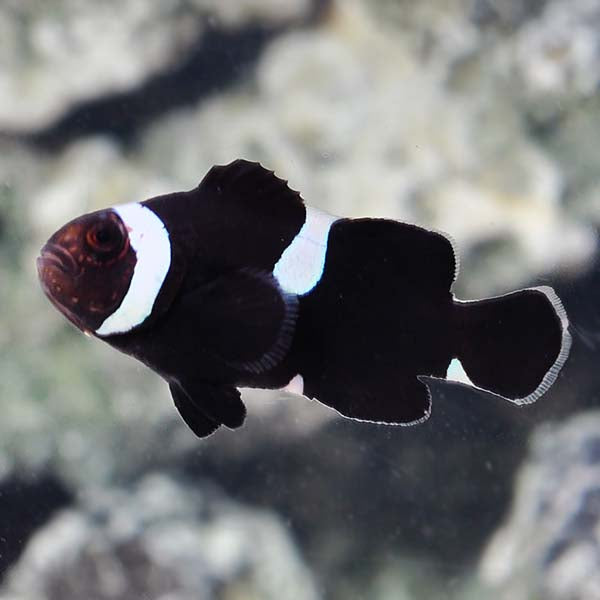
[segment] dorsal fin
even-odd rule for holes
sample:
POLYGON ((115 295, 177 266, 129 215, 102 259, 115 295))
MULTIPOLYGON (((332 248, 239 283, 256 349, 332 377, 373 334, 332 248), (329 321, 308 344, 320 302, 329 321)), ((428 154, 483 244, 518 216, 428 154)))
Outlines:
POLYGON ((282 205, 303 206, 303 201, 299 192, 291 189, 286 181, 276 176, 273 171, 268 170, 257 162, 253 162, 242 159, 238 159, 226 165, 219 165, 213 166, 198 186, 199 191, 216 195, 224 201, 249 203, 263 210, 272 205, 280 209, 282 205))
POLYGON ((214 166, 207 174, 197 188, 187 194, 188 201, 185 205, 186 215, 176 215, 177 220, 186 220, 193 224, 189 243, 195 244, 195 251, 216 272, 245 267, 271 272, 279 258, 301 229, 306 219, 306 210, 299 193, 290 189, 287 183, 257 163, 240 159, 224 166, 214 166))

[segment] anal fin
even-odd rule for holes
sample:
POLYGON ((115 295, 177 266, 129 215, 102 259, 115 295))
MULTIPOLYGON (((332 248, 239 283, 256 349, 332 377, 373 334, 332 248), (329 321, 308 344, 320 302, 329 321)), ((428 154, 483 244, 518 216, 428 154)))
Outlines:
POLYGON ((343 416, 356 420, 391 425, 413 425, 424 421, 430 416, 431 408, 431 397, 428 387, 416 378, 412 377, 407 377, 391 382, 371 382, 362 385, 354 382, 346 387, 330 387, 319 389, 307 389, 306 395, 313 396, 322 403, 334 409, 343 416))

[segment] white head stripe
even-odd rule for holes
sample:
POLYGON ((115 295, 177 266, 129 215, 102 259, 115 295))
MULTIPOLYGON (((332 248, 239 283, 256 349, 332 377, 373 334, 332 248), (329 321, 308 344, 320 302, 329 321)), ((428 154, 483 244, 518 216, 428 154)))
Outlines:
POLYGON ((301 295, 307 293, 319 282, 324 269, 328 238, 331 225, 340 218, 307 206, 305 223, 290 245, 284 251, 272 272, 285 292, 301 295))
POLYGON ((129 241, 136 254, 136 262, 129 288, 121 304, 115 312, 107 318, 97 330, 96 334, 103 336, 126 332, 139 325, 151 314, 153 306, 170 267, 171 257, 171 247, 168 233, 159 217, 148 208, 138 203, 130 203, 113 208, 122 220, 129 233, 129 241))

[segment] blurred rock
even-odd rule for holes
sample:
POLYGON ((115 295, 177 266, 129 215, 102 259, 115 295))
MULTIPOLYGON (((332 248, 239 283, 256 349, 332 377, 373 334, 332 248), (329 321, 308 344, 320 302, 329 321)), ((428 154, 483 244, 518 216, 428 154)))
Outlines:
POLYGON ((530 19, 538 17, 548 0, 503 0, 499 2, 495 0, 475 0, 472 4, 471 11, 471 15, 474 21, 480 25, 487 26, 492 24, 510 28, 517 28, 521 26, 530 19))
POLYGON ((154 4, 139 0, 92 2, 81 3, 74 0, 56 0, 28 3, 17 0, 7 0, 0 9, 0 35, 3 50, 0 60, 0 129, 33 131, 49 124, 78 102, 95 97, 131 89, 139 85, 150 76, 183 61, 208 27, 240 27, 249 22, 259 21, 266 24, 279 24, 305 16, 312 6, 311 0, 288 0, 281 2, 258 0, 171 0, 154 4))
POLYGON ((54 0, 50 2, 23 3, 17 0, 5 3, 0 11, 0 34, 3 40, 2 67, 0 71, 1 102, 0 107, 0 128, 31 130, 42 126, 55 119, 76 102, 97 95, 133 87, 149 75, 171 64, 188 49, 201 33, 203 25, 199 14, 180 10, 182 2, 163 2, 150 11, 147 3, 136 0, 125 2, 81 3, 70 0, 54 0))
POLYGON ((213 21, 228 27, 240 27, 250 22, 260 22, 266 24, 282 24, 287 22, 301 19, 307 15, 316 3, 312 0, 292 0, 284 2, 276 0, 186 0, 186 4, 191 6, 203 14, 211 15, 213 21))
POLYGON ((600 80, 600 45, 598 41, 598 29, 600 25, 600 3, 596 0, 550 0, 538 17, 527 22, 508 43, 498 49, 510 66, 510 76, 515 79, 515 95, 521 95, 528 100, 530 109, 539 115, 552 114, 564 110, 565 105, 595 94, 600 80))
POLYGON ((530 19, 489 53, 487 66, 510 86, 512 99, 534 143, 552 157, 560 168, 562 180, 562 203, 582 221, 588 221, 597 226, 600 221, 598 207, 599 163, 594 132, 597 128, 600 114, 597 91, 600 80, 600 42, 598 38, 600 23, 600 3, 596 0, 576 0, 572 2, 553 0, 546 2, 536 18, 530 19))
POLYGON ((212 598, 278 600, 318 600, 319 594, 289 535, 279 520, 267 512, 249 509, 232 502, 207 486, 190 486, 163 475, 151 475, 129 489, 95 488, 81 495, 79 506, 61 512, 31 539, 20 561, 9 574, 5 587, 0 590, 0 599, 17 597, 21 600, 128 600, 145 597, 163 600, 199 600, 212 598))
POLYGON ((600 413, 589 412, 573 418, 565 424, 543 426, 536 434, 533 440, 529 458, 519 474, 512 510, 505 524, 495 535, 484 556, 481 566, 481 577, 490 586, 495 598, 510 600, 524 600, 535 597, 551 600, 594 600, 600 597, 600 413))

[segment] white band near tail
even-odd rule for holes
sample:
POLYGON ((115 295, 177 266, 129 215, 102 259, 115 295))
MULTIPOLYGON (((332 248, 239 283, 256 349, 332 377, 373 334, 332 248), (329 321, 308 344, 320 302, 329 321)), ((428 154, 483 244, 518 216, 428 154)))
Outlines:
POLYGON ((463 368, 462 364, 458 358, 453 358, 447 370, 446 380, 451 382, 460 383, 473 387, 477 387, 470 379, 463 368))
POLYGON ((331 225, 340 218, 307 206, 305 223, 289 246, 284 251, 274 268, 273 273, 283 290, 290 294, 304 295, 314 288, 321 278, 324 269, 328 238, 331 225))
POLYGON ((136 263, 129 288, 121 304, 116 311, 105 320, 95 333, 101 336, 124 333, 141 324, 151 314, 153 306, 168 272, 171 261, 171 247, 168 233, 159 217, 150 209, 138 203, 131 203, 112 208, 122 220, 129 233, 129 241, 136 254, 136 263))
POLYGON ((304 395, 304 380, 301 374, 296 374, 285 387, 279 388, 283 391, 294 394, 299 395, 304 395))

